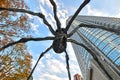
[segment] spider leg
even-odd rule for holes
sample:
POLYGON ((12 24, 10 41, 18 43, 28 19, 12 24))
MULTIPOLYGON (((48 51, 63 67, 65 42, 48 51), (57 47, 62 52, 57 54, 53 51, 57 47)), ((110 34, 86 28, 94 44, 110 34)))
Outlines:
POLYGON ((79 25, 75 28, 74 29, 74 30, 70 32, 67 36, 70 37, 81 27, 93 28, 97 28, 105 30, 111 32, 115 32, 113 33, 119 34, 120 32, 118 30, 110 29, 112 28, 107 28, 103 26, 91 24, 85 24, 83 23, 79 25))
POLYGON ((80 27, 82 25, 78 26, 75 28, 74 27, 74 31, 73 29, 68 35, 67 33, 67 37, 71 37, 80 27))
POLYGON ((43 19, 43 22, 47 25, 49 29, 52 33, 54 36, 55 34, 55 32, 52 27, 48 22, 45 17, 42 13, 37 13, 27 10, 23 9, 11 8, 0 8, 0 11, 6 10, 9 11, 18 12, 27 13, 32 15, 37 16, 43 19))
POLYGON ((66 57, 66 62, 67 66, 66 66, 68 73, 69 80, 71 80, 71 77, 69 64, 69 57, 67 53, 67 51, 65 51, 66 54, 65 59, 66 57))
POLYGON ((52 48, 52 44, 50 47, 45 50, 45 51, 41 53, 36 63, 28 77, 27 80, 29 80, 33 73, 40 59, 52 48))
POLYGON ((57 28, 60 29, 61 28, 61 24, 57 16, 57 7, 55 2, 53 1, 55 0, 50 0, 50 4, 51 3, 53 7, 54 17, 56 21, 57 28))
POLYGON ((6 45, 1 48, 0 47, 0 51, 1 51, 6 48, 10 46, 14 45, 18 43, 24 43, 30 41, 37 41, 50 40, 54 40, 54 37, 45 37, 43 38, 23 38, 17 41, 10 43, 6 45))
MULTIPOLYGON (((71 42, 80 46, 84 47, 88 52, 93 53, 87 46, 86 46, 82 43, 80 43, 75 40, 71 39, 67 39, 67 42, 71 42)), ((94 56, 92 53, 93 58, 94 56)))
POLYGON ((72 23, 77 16, 84 6, 88 4, 90 1, 91 0, 84 0, 84 1, 77 10, 71 18, 68 23, 66 27, 66 30, 67 32, 70 27, 72 23))
POLYGON ((85 45, 76 41, 72 39, 69 39, 66 41, 71 42, 78 45, 83 47, 84 48, 92 55, 94 60, 96 61, 101 68, 102 70, 103 68, 103 70, 107 76, 108 76, 110 80, 113 80, 109 73, 108 72, 105 68, 103 64, 101 63, 99 55, 98 57, 97 54, 93 53, 95 52, 93 51, 85 45))

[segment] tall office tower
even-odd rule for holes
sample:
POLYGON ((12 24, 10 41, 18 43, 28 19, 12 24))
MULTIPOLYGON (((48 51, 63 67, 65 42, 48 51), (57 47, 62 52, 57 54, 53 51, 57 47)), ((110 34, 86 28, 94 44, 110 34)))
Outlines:
MULTIPOLYGON (((75 40, 80 43, 84 44, 89 50, 89 51, 82 47, 73 43, 72 44, 73 48, 79 64, 83 76, 83 80, 120 80, 120 19, 118 18, 103 17, 87 16, 78 16, 74 21, 71 26, 68 32, 68 33, 74 29, 75 28, 79 26, 80 26, 81 23, 89 25, 91 25, 92 28, 91 28, 85 27, 84 25, 78 29, 75 33, 71 38, 75 40), (101 29, 97 28, 93 28, 93 27, 97 27, 96 26, 100 27, 101 27, 101 29), (97 25, 95 26, 92 25, 97 25), (104 28, 105 30, 102 29, 104 28), (112 32, 115 31, 117 32, 112 32)), ((70 17, 69 19, 66 21, 69 21, 70 17)))

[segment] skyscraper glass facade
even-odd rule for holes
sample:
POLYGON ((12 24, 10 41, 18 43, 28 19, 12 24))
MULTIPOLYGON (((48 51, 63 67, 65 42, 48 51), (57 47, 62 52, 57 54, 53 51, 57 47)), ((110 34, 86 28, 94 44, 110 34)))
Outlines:
POLYGON ((107 31, 102 31, 99 29, 93 29, 85 28, 81 28, 80 31, 83 35, 89 39, 95 46, 97 46, 100 51, 103 52, 104 55, 109 58, 111 62, 115 64, 116 66, 120 66, 120 45, 119 47, 120 41, 120 37, 118 35, 111 33, 107 31))
MULTIPOLYGON (((88 43, 89 42, 92 46, 93 44, 93 50, 95 49, 97 51, 96 54, 100 55, 101 60, 107 61, 106 62, 107 64, 112 67, 113 71, 114 69, 115 71, 119 76, 120 72, 120 37, 119 35, 112 32, 107 31, 102 29, 96 28, 87 28, 83 26, 84 27, 79 28, 79 29, 71 38, 79 42, 79 43, 83 43, 83 44, 87 43, 85 41, 86 39, 88 43), (84 41, 83 39, 84 37, 84 41)), ((78 16, 73 23, 70 30, 69 31, 69 32, 75 28, 75 27, 79 26, 80 23, 91 24, 99 25, 104 26, 107 28, 111 29, 112 28, 114 30, 119 30, 120 28, 120 19, 116 18, 101 17, 87 16, 78 16)), ((75 44, 72 44, 79 64, 84 78, 84 80, 87 80, 87 71, 91 66, 91 61, 90 61, 92 58, 91 54, 82 47, 79 46, 75 44)), ((116 79, 118 79, 117 77, 116 79)))

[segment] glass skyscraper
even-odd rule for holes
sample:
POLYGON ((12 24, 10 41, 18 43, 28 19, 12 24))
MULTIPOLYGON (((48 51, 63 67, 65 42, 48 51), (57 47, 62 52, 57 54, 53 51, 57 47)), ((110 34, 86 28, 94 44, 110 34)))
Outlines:
POLYGON ((77 31, 71 38, 79 42, 79 43, 83 43, 85 45, 89 48, 91 49, 92 53, 89 52, 82 47, 78 45, 74 44, 72 44, 73 48, 79 64, 80 68, 82 72, 83 78, 83 80, 120 80, 120 33, 119 35, 120 29, 120 19, 118 18, 104 17, 86 16, 78 16, 74 21, 72 24, 70 29, 69 32, 71 31, 82 23, 87 24, 89 24, 103 26, 107 29, 109 29, 113 30, 117 32, 117 34, 113 33, 115 32, 110 32, 102 29, 96 28, 90 28, 84 27, 84 26, 78 29, 77 31), (91 55, 94 53, 95 57, 96 55, 98 59, 96 59, 91 55))

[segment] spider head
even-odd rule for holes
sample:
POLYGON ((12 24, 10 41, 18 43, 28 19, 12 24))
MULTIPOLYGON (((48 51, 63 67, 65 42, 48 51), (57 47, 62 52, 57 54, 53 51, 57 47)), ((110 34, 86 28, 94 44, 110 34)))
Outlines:
POLYGON ((59 29, 56 30, 56 35, 63 34, 67 34, 67 31, 63 28, 59 29))
POLYGON ((56 33, 55 38, 53 42, 53 50, 57 53, 61 53, 65 51, 66 50, 67 40, 67 35, 66 37, 67 33, 65 30, 66 29, 58 29, 60 30, 56 30, 56 33))

